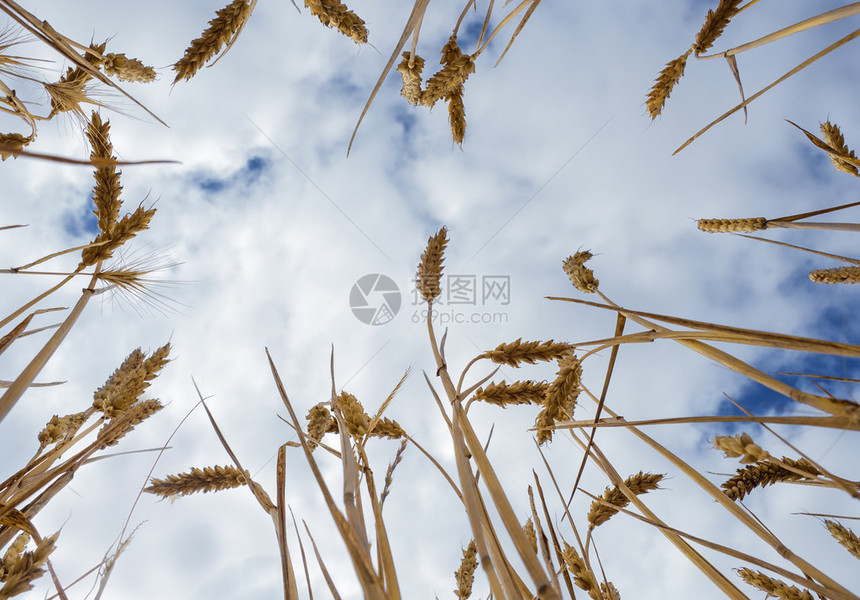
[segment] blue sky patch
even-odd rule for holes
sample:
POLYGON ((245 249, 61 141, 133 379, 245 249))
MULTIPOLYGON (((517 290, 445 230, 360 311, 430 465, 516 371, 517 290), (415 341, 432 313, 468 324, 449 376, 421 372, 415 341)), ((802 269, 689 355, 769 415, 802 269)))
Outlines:
POLYGON ((200 174, 193 177, 194 184, 204 192, 211 194, 216 194, 231 188, 242 187, 248 187, 258 182, 262 175, 270 165, 271 161, 267 158, 260 156, 253 156, 248 159, 243 167, 236 171, 224 177, 218 177, 200 174))
POLYGON ((98 220, 94 213, 94 205, 91 197, 88 197, 85 202, 80 204, 76 210, 69 209, 61 216, 63 230, 70 236, 74 238, 82 238, 80 237, 95 238, 99 233, 98 220))

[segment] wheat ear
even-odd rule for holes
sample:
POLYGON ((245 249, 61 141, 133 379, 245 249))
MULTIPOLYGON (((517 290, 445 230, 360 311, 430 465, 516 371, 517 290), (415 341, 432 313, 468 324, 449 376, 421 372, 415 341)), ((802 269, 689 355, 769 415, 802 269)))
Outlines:
POLYGON ((420 260, 417 271, 417 287, 425 301, 431 302, 441 294, 440 283, 444 258, 444 253, 448 240, 446 227, 442 227, 436 234, 428 239, 428 244, 420 260))
POLYGON ((722 34, 725 28, 733 17, 738 12, 738 8, 743 0, 720 0, 718 7, 714 10, 709 10, 707 14, 705 22, 697 35, 693 48, 697 55, 702 54, 707 51, 722 34))
POLYGON ((542 409, 536 418, 537 438, 540 445, 553 439, 553 427, 557 421, 571 419, 581 387, 581 376, 582 372, 580 360, 572 352, 558 359, 559 370, 555 379, 547 389, 542 409))
POLYGON ((309 448, 313 451, 326 433, 330 433, 337 432, 337 424, 330 411, 321 403, 311 408, 306 416, 308 421, 307 430, 308 437, 307 441, 309 448))
POLYGON ((505 382, 489 384, 486 388, 479 388, 475 391, 475 395, 478 400, 503 407, 522 404, 542 404, 549 385, 543 382, 525 381, 517 381, 509 385, 505 382))
POLYGON ((746 432, 735 436, 716 436, 713 444, 714 448, 724 452, 727 458, 733 458, 740 457, 741 464, 749 464, 770 459, 769 453, 760 448, 746 432))
POLYGON ((155 378, 166 363, 170 345, 166 345, 160 348, 149 358, 138 348, 131 352, 121 365, 94 394, 93 407, 104 413, 105 418, 112 419, 120 415, 135 403, 137 399, 149 385, 149 381, 155 378))
POLYGON ((106 75, 116 76, 120 81, 135 82, 149 82, 154 80, 156 76, 155 70, 151 67, 144 65, 140 60, 133 58, 129 58, 122 54, 109 53, 104 56, 104 62, 102 66, 106 75))
POLYGON ((26 146, 30 144, 34 139, 34 135, 27 136, 17 133, 11 133, 7 134, 0 134, 0 158, 4 161, 9 157, 14 155, 12 151, 22 150, 26 146))
POLYGON ((854 266, 844 266, 835 268, 814 270, 809 273, 809 277, 813 282, 818 283, 834 284, 843 283, 860 283, 860 267, 854 266))
MULTIPOLYGON (((795 481, 808 478, 784 467, 771 460, 764 460, 738 470, 736 475, 725 482, 721 486, 728 497, 735 501, 740 500, 755 488, 761 486, 763 487, 777 482, 788 481, 795 481)), ((783 457, 780 461, 789 467, 807 472, 813 476, 819 476, 819 472, 810 462, 802 458, 796 461, 783 457)))
MULTIPOLYGON (((630 501, 618 486, 606 488, 602 497, 603 502, 595 500, 591 506, 587 518, 589 525, 589 529, 593 529, 608 521, 621 508, 625 507, 630 501), (610 504, 618 508, 612 508, 604 503, 610 504)), ((624 484, 637 496, 659 488, 658 483, 665 477, 660 474, 648 474, 640 472, 625 479, 624 484)))
POLYGON ((234 0, 233 2, 216 12, 216 17, 209 22, 209 27, 203 32, 202 36, 192 41, 182 58, 174 64, 173 68, 177 73, 173 83, 193 77, 202 66, 219 52, 224 45, 230 43, 245 24, 251 13, 251 4, 246 0, 234 0))
POLYGON ((439 62, 444 66, 428 80, 420 101, 425 105, 431 107, 440 99, 447 98, 458 91, 462 94, 462 87, 469 75, 475 71, 475 55, 464 55, 458 45, 456 35, 452 35, 442 50, 442 58, 439 62))
POLYGON ((533 521, 530 516, 527 521, 524 525, 522 529, 526 536, 531 547, 536 555, 538 551, 537 542, 537 538, 535 529, 533 521))
POLYGON ((654 84, 648 94, 646 100, 646 108, 652 120, 661 114, 662 110, 674 87, 683 75, 685 70, 686 62, 692 50, 689 50, 677 58, 669 62, 660 73, 654 84))
POLYGON ((455 573, 455 579, 457 583, 457 588, 454 592, 459 600, 465 600, 471 596, 472 587, 475 578, 474 576, 477 565, 477 546, 473 539, 464 551, 460 566, 455 573))
POLYGON ((198 492, 218 491, 233 488, 248 484, 248 479, 245 473, 233 466, 224 466, 207 467, 201 469, 194 467, 187 473, 182 473, 178 475, 169 475, 164 479, 153 478, 150 485, 144 489, 145 492, 155 494, 165 498, 178 495, 187 495, 198 492))
MULTIPOLYGON (((44 85, 46 91, 51 99, 51 108, 50 118, 62 112, 73 112, 83 116, 83 112, 80 103, 89 101, 85 90, 87 85, 92 79, 92 75, 80 67, 70 67, 58 82, 44 85)), ((93 52, 85 52, 83 57, 85 61, 94 67, 99 67, 103 62, 103 54, 106 48, 106 42, 98 45, 92 43, 89 48, 93 52)))
POLYGON ((768 596, 774 596, 784 600, 813 600, 813 597, 809 591, 800 589, 794 586, 790 586, 779 580, 768 576, 758 571, 753 571, 747 568, 742 568, 737 571, 743 580, 750 585, 766 592, 768 596))
POLYGON ((338 0, 305 0, 305 4, 310 10, 313 15, 317 16, 323 25, 334 28, 357 43, 366 43, 368 38, 365 22, 338 0))
POLYGON ((410 104, 415 105, 420 104, 422 92, 421 87, 422 80, 421 73, 425 63, 424 59, 416 55, 413 56, 411 52, 403 52, 403 59, 396 69, 401 75, 402 85, 401 94, 410 104))
POLYGON ((0 587, 0 598, 9 598, 24 593, 34 588, 32 581, 42 576, 45 571, 44 567, 50 554, 54 551, 57 534, 54 535, 43 539, 38 543, 34 551, 21 553, 7 564, 4 558, 4 567, 5 575, 2 587, 0 587))
POLYGON ((853 150, 850 150, 845 143, 843 135, 838 125, 833 123, 828 120, 820 126, 824 140, 835 150, 843 156, 831 154, 830 159, 837 170, 851 174, 856 176, 860 176, 857 166, 846 160, 842 156, 856 160, 857 158, 853 150))
POLYGON ((463 99, 464 86, 462 84, 445 97, 448 103, 449 121, 454 142, 459 145, 463 143, 467 124, 465 117, 465 109, 463 99))
POLYGON ((577 587, 586 591, 593 600, 601 600, 600 597, 597 581, 594 575, 588 568, 583 560, 575 549, 565 543, 565 549, 562 554, 565 565, 572 575, 574 575, 574 582, 577 587))
POLYGON ((849 553, 860 560, 860 538, 849 529, 837 522, 830 520, 825 520, 825 524, 828 530, 837 542, 847 549, 849 553))
POLYGON ((701 219, 697 221, 698 229, 709 233, 740 232, 752 232, 768 229, 768 219, 761 217, 757 218, 731 219, 701 219))
POLYGON ((67 415, 60 417, 55 414, 38 435, 37 438, 40 443, 40 451, 49 445, 56 443, 73 435, 87 419, 89 416, 89 411, 84 411, 67 415))
MULTIPOLYGON (((94 174, 95 184, 92 196, 95 206, 94 213, 97 217, 99 230, 109 235, 117 219, 121 203, 119 198, 122 190, 120 183, 120 175, 115 166, 96 168, 94 174)), ((87 128, 87 138, 91 147, 90 160, 100 159, 116 160, 110 138, 110 121, 102 121, 100 114, 94 111, 87 128)))
POLYGON ((496 349, 482 353, 476 359, 488 359, 495 363, 515 367, 523 363, 534 364, 540 361, 548 361, 560 359, 569 354, 574 349, 572 345, 551 340, 543 342, 535 341, 524 341, 520 338, 513 342, 500 344, 496 349))
POLYGON ((136 403, 126 410, 121 416, 106 423, 98 433, 97 444, 99 449, 103 449, 110 446, 116 445, 120 439, 133 430, 135 426, 147 419, 163 408, 163 404, 158 399, 150 399, 136 403))
POLYGON ((584 266, 584 263, 594 256, 590 251, 580 251, 564 260, 563 263, 563 269, 570 279, 571 282, 577 290, 588 293, 593 293, 598 290, 599 281, 595 278, 592 270, 584 266))

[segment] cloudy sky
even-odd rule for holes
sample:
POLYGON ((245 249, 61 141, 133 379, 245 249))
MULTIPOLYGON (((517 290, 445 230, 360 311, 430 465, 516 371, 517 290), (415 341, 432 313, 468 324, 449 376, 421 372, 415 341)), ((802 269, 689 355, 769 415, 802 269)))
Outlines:
MULTIPOLYGON (((116 92, 98 90, 117 154, 124 159, 171 159, 181 164, 126 167, 123 172, 125 210, 155 203, 158 215, 121 258, 169 266, 151 298, 109 293, 93 301, 39 381, 67 381, 62 387, 31 390, 1 425, 1 452, 21 464, 37 450, 35 434, 51 416, 84 409, 93 392, 136 346, 148 352, 171 340, 173 360, 149 391, 169 406, 119 446, 127 450, 160 447, 198 400, 192 377, 246 468, 274 495, 275 453, 291 434, 264 355, 267 347, 300 414, 329 397, 332 347, 337 388, 354 393, 373 413, 408 368, 411 375, 387 413, 455 472, 449 438, 421 371, 435 372, 422 313, 410 285, 427 238, 445 224, 449 233, 446 274, 437 332, 448 326, 448 366, 456 375, 474 355, 518 338, 581 341, 612 336, 614 315, 544 297, 578 296, 560 267, 565 256, 589 248, 602 292, 626 307, 757 329, 859 343, 856 289, 812 284, 806 273, 837 263, 789 248, 696 230, 695 218, 784 216, 857 200, 856 180, 838 171, 785 118, 813 131, 828 118, 841 126, 850 147, 860 144, 857 61, 845 46, 752 103, 747 123, 736 113, 675 157, 671 154, 684 140, 739 101, 737 87, 724 61, 694 61, 655 123, 646 115, 645 95, 664 64, 686 51, 712 2, 542 3, 498 67, 492 68, 513 30, 509 27, 485 50, 465 87, 466 137, 462 148, 452 144, 445 106, 416 109, 402 99, 398 74, 387 77, 346 156, 350 135, 412 7, 373 3, 351 6, 368 24, 370 44, 360 47, 285 1, 261 0, 235 46, 213 67, 173 87, 171 66, 221 5, 156 2, 116 10, 92 1, 31 3, 30 10, 76 41, 109 39, 108 50, 138 57, 159 70, 158 82, 123 86, 169 125, 165 128, 116 92), (390 282, 399 293, 400 310, 373 326, 350 308, 363 294, 357 282, 390 282), (476 285, 476 296, 454 294, 456 282, 476 285)), ((245 489, 164 502, 145 495, 130 514, 131 527, 143 523, 115 569, 105 598, 278 598, 280 569, 272 523, 245 489)), ((760 413, 812 414, 697 355, 665 342, 622 348, 606 404, 629 419, 723 413, 731 410, 725 395, 760 413)), ((471 538, 464 511, 432 466, 411 446, 398 470, 385 510, 405 598, 449 598, 461 552, 471 538)), ((50 252, 88 243, 94 235, 90 169, 19 159, 0 165, 0 225, 26 223, 30 227, 0 232, 4 267, 23 264, 50 252)), ((112 458, 85 468, 36 521, 44 533, 63 528, 54 563, 65 583, 97 564, 119 534, 156 457, 151 453, 112 458)), ((722 597, 657 531, 620 515, 598 531, 597 543, 605 573, 625 598, 722 597)), ((596 440, 624 477, 640 470, 670 474, 662 489, 645 497, 655 512, 675 527, 770 560, 780 560, 668 464, 625 431, 603 430, 596 440)), ((747 504, 791 549, 822 566, 847 588, 860 589, 858 570, 817 519, 798 512, 857 515, 847 493, 784 485, 755 492, 747 504)), ((529 431, 536 409, 475 407, 470 414, 481 437, 495 427, 489 453, 523 522, 529 514, 527 490, 533 470, 551 487, 529 431)), ((357 585, 299 450, 288 454, 287 497, 298 519, 306 519, 346 598, 357 597, 357 585)), ((753 93, 857 26, 854 18, 799 34, 737 58, 746 92, 753 93)), ((184 422, 153 471, 157 476, 230 461, 199 408, 184 422)), ((742 430, 674 425, 648 431, 719 483, 739 466, 709 448, 714 435, 742 430)), ((815 14, 806 2, 759 3, 733 21, 715 49, 730 48, 815 14)), ((855 480, 856 434, 781 428, 779 433, 837 474, 855 480)), ((762 369, 858 377, 857 362, 746 348, 729 349, 762 369)), ((462 7, 429 4, 417 49, 431 73, 462 7)), ((42 124, 34 151, 81 157, 89 155, 77 122, 66 117, 42 124)), ((851 234, 779 229, 762 237, 851 256, 851 234)), ((546 453, 563 487, 571 485, 582 454, 571 438, 560 434, 546 453)), ((53 283, 45 277, 3 277, 2 315, 53 283)), ((45 340, 33 335, 2 356, 0 379, 11 379, 45 340)), ((472 52, 487 5, 481 2, 461 25, 460 45, 472 52)), ((609 354, 602 353, 584 363, 584 384, 599 392, 609 354)), ((553 379, 551 366, 501 370, 494 380, 553 379)), ((397 442, 377 441, 370 444, 378 481, 397 449, 397 442)), ((761 445, 780 457, 797 454, 763 429, 746 427, 761 445)), ((731 573, 741 562, 708 554, 751 598, 762 596, 731 573)), ((608 480, 591 466, 582 486, 599 495, 608 480)), ((396 307, 393 296, 371 286, 367 305, 396 307)), ((572 511, 584 529, 589 499, 576 498, 572 511)), ((52 305, 72 305, 81 288, 70 285, 52 305)), ((335 490, 341 485, 336 463, 322 462, 335 490)), ((310 568, 318 598, 328 596, 317 568, 310 568)), ((583 397, 577 417, 593 416, 593 406, 583 397)), ((850 399, 853 389, 833 383, 831 392, 850 399)), ((72 270, 76 261, 57 259, 54 270, 72 270)), ((819 220, 853 221, 848 211, 819 220)), ((51 57, 33 41, 25 52, 51 57)), ((482 378, 490 368, 479 364, 469 375, 482 378)), ((71 590, 84 598, 91 579, 71 590)), ((814 12, 845 4, 821 1, 814 12)), ((488 595, 480 574, 475 593, 488 595)), ((41 75, 51 81, 65 64, 41 75)))

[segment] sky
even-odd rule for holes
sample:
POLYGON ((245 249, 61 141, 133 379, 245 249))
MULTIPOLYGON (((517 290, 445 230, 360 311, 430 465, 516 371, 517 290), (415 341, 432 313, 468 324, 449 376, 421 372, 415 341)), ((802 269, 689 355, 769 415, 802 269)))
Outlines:
MULTIPOLYGON (((853 313, 860 297, 851 287, 814 285, 806 273, 837 263, 790 248, 696 230, 696 218, 778 217, 856 201, 856 180, 838 171, 786 119, 814 132, 827 118, 840 125, 850 147, 860 139, 856 100, 860 66, 844 46, 751 103, 747 122, 735 113, 674 157, 671 153, 693 133, 739 102, 738 89, 725 62, 693 60, 658 120, 648 118, 644 98, 663 65, 686 51, 713 2, 541 3, 500 64, 493 68, 513 30, 510 25, 488 47, 465 86, 466 138, 461 148, 452 143, 444 104, 430 110, 405 103, 396 71, 385 80, 346 155, 352 130, 402 30, 411 5, 350 5, 368 24, 370 44, 361 47, 286 2, 260 1, 238 41, 215 65, 174 86, 171 67, 221 5, 154 2, 115 9, 84 0, 31 2, 29 10, 75 41, 99 40, 158 69, 157 82, 122 86, 167 124, 167 128, 112 90, 98 90, 117 156, 126 160, 165 159, 180 163, 125 167, 122 176, 124 211, 155 204, 155 221, 119 258, 164 266, 150 298, 119 293, 97 296, 38 380, 67 382, 61 386, 31 389, 0 426, 1 453, 21 465, 38 449, 35 435, 53 415, 78 411, 132 349, 152 351, 170 340, 173 360, 147 392, 168 405, 117 448, 133 450, 162 447, 202 394, 243 465, 274 496, 275 455, 280 444, 294 440, 265 357, 268 348, 299 414, 330 397, 332 352, 336 387, 351 392, 373 413, 408 369, 410 376, 386 412, 455 473, 450 439, 424 379, 436 369, 412 280, 427 238, 446 225, 449 239, 436 333, 447 327, 447 365, 456 376, 474 355, 516 339, 578 342, 612 336, 613 314, 545 297, 580 297, 560 267, 564 258, 586 248, 603 293, 624 307, 782 333, 860 344, 853 313), (385 305, 394 315, 364 310, 385 305)), ((267 598, 281 595, 280 567, 272 524, 245 488, 166 501, 138 493, 149 478, 230 461, 199 407, 179 427, 155 465, 155 452, 119 456, 87 465, 36 521, 43 533, 63 529, 53 563, 66 583, 97 564, 128 521, 135 537, 117 564, 104 598, 267 598)), ((758 414, 813 414, 688 350, 667 341, 621 348, 606 405, 629 419, 731 413, 728 396, 758 414)), ((397 470, 385 510, 404 598, 450 598, 459 557, 471 538, 465 513, 434 468, 411 446, 397 470)), ((86 244, 94 237, 90 169, 19 158, 0 164, 0 223, 30 226, 0 232, 3 267, 20 265, 53 251, 86 244)), ((620 514, 598 530, 597 543, 605 574, 625 598, 724 597, 655 530, 620 514)), ((644 501, 672 526, 777 563, 780 558, 726 515, 683 475, 626 431, 606 429, 595 439, 623 477, 641 470, 669 475, 644 501)), ((857 516, 845 492, 784 484, 753 492, 747 504, 786 544, 850 589, 860 589, 860 571, 810 512, 857 516)), ((527 492, 535 468, 546 490, 550 482, 533 442, 534 407, 475 407, 469 412, 482 440, 493 431, 489 454, 522 521, 530 515, 527 492)), ((358 597, 358 586, 300 450, 289 449, 287 498, 298 520, 306 520, 346 599, 358 597)), ((747 431, 771 454, 796 458, 796 452, 759 427, 655 426, 647 432, 719 483, 741 465, 710 448, 714 435, 747 431)), ((854 18, 799 34, 737 57, 748 96, 857 26, 854 18)), ((714 49, 733 47, 842 3, 785 1, 758 3, 731 23, 714 49)), ((843 478, 855 479, 856 434, 782 427, 774 430, 843 478)), ((858 378, 858 361, 733 346, 727 350, 767 372, 813 372, 858 378)), ((429 4, 417 49, 432 71, 462 7, 429 4)), ((43 122, 33 151, 84 158, 89 152, 74 118, 43 122)), ((776 229, 763 237, 851 257, 850 233, 776 229)), ((0 313, 6 314, 54 282, 47 277, 3 276, 0 313)), ((572 485, 582 451, 561 433, 545 452, 564 490, 572 485)), ((44 341, 38 334, 17 342, 0 360, 0 379, 12 379, 44 341)), ((502 368, 493 380, 554 379, 554 365, 502 368)), ((397 450, 398 442, 375 440, 368 445, 378 482, 397 450)), ((599 392, 608 359, 604 351, 584 362, 584 385, 599 392)), ((481 2, 461 26, 461 45, 471 52, 487 5, 481 2)), ((752 599, 763 595, 734 576, 740 561, 707 553, 752 599)), ((584 475, 582 488, 599 495, 609 481, 592 465, 584 475)), ((66 66, 33 41, 24 49, 55 61, 40 75, 50 81, 66 66)), ((342 484, 337 463, 319 459, 334 490, 342 484)), ((572 510, 581 529, 591 500, 578 494, 572 510)), ((72 285, 51 301, 67 307, 76 301, 80 288, 72 285)), ((318 568, 310 567, 317 597, 328 597, 318 568)), ((853 387, 833 383, 827 388, 839 397, 854 398, 853 387)), ((591 418, 595 407, 583 396, 575 416, 591 418)), ((468 372, 475 382, 493 369, 481 363, 468 372)), ((86 597, 90 579, 70 589, 71 597, 86 597)), ((76 260, 60 258, 51 268, 72 270, 76 260)), ((848 210, 819 220, 850 221, 848 210)), ((489 594, 479 573, 475 597, 489 594)))

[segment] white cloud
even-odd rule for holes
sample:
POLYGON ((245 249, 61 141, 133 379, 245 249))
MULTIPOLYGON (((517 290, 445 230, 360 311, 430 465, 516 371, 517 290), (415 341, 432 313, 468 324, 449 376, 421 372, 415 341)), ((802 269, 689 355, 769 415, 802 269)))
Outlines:
MULTIPOLYGON (((63 387, 31 390, 3 423, 3 447, 23 447, 22 462, 35 450, 34 433, 53 415, 84 408, 91 394, 134 347, 152 350, 171 339, 174 359, 150 390, 169 404, 159 417, 139 427, 119 449, 158 447, 197 400, 193 376, 239 458, 273 495, 275 451, 291 434, 262 349, 268 347, 300 416, 330 395, 329 357, 334 346, 336 381, 374 411, 410 365, 413 373, 388 412, 455 472, 447 433, 422 377, 435 372, 424 325, 414 323, 408 288, 427 237, 448 225, 447 274, 510 275, 511 302, 473 309, 506 314, 503 325, 451 324, 447 344, 449 368, 456 374, 476 353, 517 338, 577 341, 610 337, 616 319, 608 312, 542 299, 548 295, 583 297, 569 286, 560 261, 580 248, 591 249, 602 291, 625 307, 798 335, 834 334, 856 342, 850 319, 857 292, 810 284, 805 271, 831 262, 770 244, 696 231, 694 220, 702 217, 783 216, 854 200, 854 186, 782 118, 814 131, 817 120, 833 118, 856 148, 856 69, 844 47, 752 103, 747 125, 739 113, 714 128, 676 157, 670 153, 697 129, 738 102, 738 92, 724 61, 694 62, 654 124, 645 116, 644 97, 663 64, 683 52, 710 3, 540 6, 498 68, 491 68, 512 29, 490 47, 466 85, 467 138, 461 150, 451 144, 446 107, 412 108, 400 98, 397 73, 385 81, 346 158, 348 138, 408 14, 408 7, 354 7, 368 22, 374 47, 358 47, 287 4, 260 3, 239 40, 216 66, 172 87, 170 65, 212 17, 213 7, 160 5, 119 13, 53 5, 39 16, 81 42, 116 35, 110 45, 160 67, 159 83, 127 88, 171 126, 166 130, 126 101, 121 107, 139 120, 111 113, 112 139, 122 159, 178 159, 182 164, 123 168, 125 211, 157 200, 158 215, 136 245, 184 264, 164 276, 184 283, 164 291, 179 307, 164 317, 134 299, 95 300, 39 380, 69 380, 63 387), (388 325, 369 328, 354 317, 347 304, 351 285, 366 272, 390 275, 405 294, 400 314, 388 325)), ((272 525, 245 489, 165 503, 144 495, 131 520, 144 521, 107 588, 118 597, 256 597, 280 594, 279 563, 272 525)), ((449 594, 460 554, 470 537, 467 520, 440 476, 414 448, 408 448, 385 509, 405 597, 449 594)), ((723 392, 746 403, 763 397, 761 388, 668 340, 622 348, 606 403, 628 419, 711 414, 725 402, 723 392)), ((154 457, 143 453, 88 465, 36 521, 45 532, 64 526, 54 564, 67 582, 96 563, 117 534, 154 457)), ((44 253, 88 242, 91 234, 64 228, 70 217, 84 218, 92 179, 89 170, 17 159, 3 162, 2 223, 30 223, 30 228, 0 233, 3 260, 16 266, 44 253)), ((605 572, 627 598, 721 595, 654 530, 619 514, 597 532, 605 572)), ((673 474, 661 490, 644 498, 662 518, 679 529, 779 560, 664 461, 623 430, 602 430, 596 439, 624 477, 641 469, 673 474)), ((748 504, 801 555, 830 569, 849 589, 860 583, 848 559, 812 517, 792 516, 795 511, 851 513, 847 494, 782 484, 754 492, 748 504)), ((540 462, 528 435, 536 410, 474 407, 472 414, 482 438, 496 422, 490 453, 523 521, 529 513, 526 488, 540 462)), ((298 449, 290 449, 287 496, 299 519, 306 518, 347 599, 359 595, 341 544, 298 449)), ((840 35, 838 23, 739 57, 746 94, 756 91, 840 35)), ((200 407, 182 427, 154 471, 155 477, 228 460, 200 407)), ((647 431, 703 471, 731 472, 738 467, 707 448, 713 429, 663 425, 647 431)), ((797 445, 849 479, 855 436, 819 429, 797 435, 797 445)), ((727 30, 724 47, 767 33, 764 22, 788 24, 809 14, 802 2, 773 8, 755 6, 727 30)), ((460 8, 429 7, 418 49, 431 73, 460 8)), ((768 238, 851 255, 850 233, 768 231, 768 238)), ((83 157, 88 151, 72 125, 46 125, 35 149, 83 157)), ((564 490, 571 486, 582 451, 562 434, 547 452, 564 490)), ((3 315, 48 285, 37 278, 3 276, 3 315)), ((41 340, 31 338, 3 356, 0 378, 12 378, 41 340)), ((731 351, 775 371, 795 359, 742 346, 731 351)), ((599 394, 609 351, 585 363, 585 384, 599 394)), ((397 443, 374 441, 370 449, 379 484, 397 443)), ((552 379, 552 367, 504 368, 496 377, 552 379)), ((608 481, 590 466, 582 488, 599 494, 608 481)), ((338 496, 341 470, 327 457, 319 457, 338 496)), ((577 498, 573 513, 582 528, 590 500, 577 498)), ((67 306, 77 300, 77 283, 55 301, 67 306)), ((548 498, 556 497, 541 466, 539 473, 548 498)), ((741 565, 734 560, 713 558, 725 571, 741 565)), ((580 418, 594 413, 583 395, 580 418)), ((474 380, 490 371, 481 365, 469 373, 474 380)), ((841 375, 857 377, 852 361, 841 375)), ((487 590, 479 570, 476 590, 487 590)))

